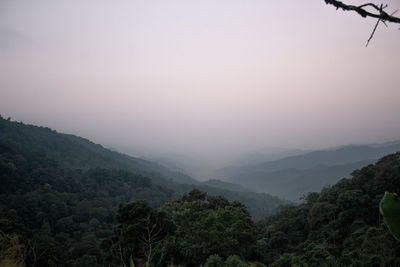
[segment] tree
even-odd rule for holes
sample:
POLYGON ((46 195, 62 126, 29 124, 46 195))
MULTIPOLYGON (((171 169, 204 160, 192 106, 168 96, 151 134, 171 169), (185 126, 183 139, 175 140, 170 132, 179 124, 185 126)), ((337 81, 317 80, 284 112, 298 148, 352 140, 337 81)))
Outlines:
POLYGON ((141 258, 143 257, 148 267, 154 255, 154 250, 166 237, 172 233, 173 229, 173 225, 164 212, 154 209, 145 201, 139 200, 128 204, 119 206, 117 217, 119 223, 116 229, 116 236, 111 242, 111 248, 107 247, 105 248, 113 250, 114 261, 116 261, 122 265, 128 265, 132 257, 141 258))
POLYGON ((158 253, 157 262, 160 266, 165 266, 171 263, 177 265, 199 266, 205 263, 211 255, 217 255, 223 259, 227 259, 231 255, 235 254, 244 259, 248 258, 256 242, 256 229, 246 208, 238 202, 230 202, 222 197, 216 197, 210 196, 198 190, 194 190, 184 196, 180 199, 165 206, 170 213, 176 228, 174 235, 166 239, 163 244, 158 253))
POLYGON ((17 267, 21 266, 25 266, 24 262, 26 257, 26 249, 25 245, 21 243, 20 238, 15 234, 7 234, 0 230, 0 266, 13 266, 17 267))

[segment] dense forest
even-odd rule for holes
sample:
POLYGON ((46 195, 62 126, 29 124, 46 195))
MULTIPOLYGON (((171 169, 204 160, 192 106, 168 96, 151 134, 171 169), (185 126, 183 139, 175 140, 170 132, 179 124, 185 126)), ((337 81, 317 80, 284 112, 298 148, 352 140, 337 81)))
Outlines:
POLYGON ((4 119, 0 117, 0 142, 15 146, 21 147, 35 154, 57 162, 59 168, 66 169, 86 171, 92 169, 100 168, 109 170, 116 169, 123 170, 148 177, 154 185, 158 185, 172 194, 169 199, 176 198, 189 191, 196 188, 214 195, 222 195, 233 201, 239 201, 247 206, 252 216, 257 219, 261 218, 275 211, 277 207, 288 202, 268 194, 250 192, 245 190, 240 187, 224 182, 215 183, 211 182, 205 182, 201 183, 182 173, 170 170, 156 163, 146 160, 125 155, 105 148, 86 139, 77 136, 59 133, 47 127, 39 127, 9 120, 4 119))
POLYGON ((400 266, 400 247, 383 222, 378 209, 379 202, 385 191, 400 192, 400 152, 386 156, 376 163, 354 171, 351 178, 341 180, 334 185, 306 195, 300 204, 294 205, 270 196, 246 192, 230 191, 204 184, 179 184, 171 178, 174 174, 170 171, 160 172, 161 168, 152 171, 151 162, 142 163, 149 168, 144 172, 142 167, 126 168, 118 163, 118 157, 124 158, 129 166, 130 157, 119 154, 114 158, 103 147, 97 146, 101 153, 91 152, 94 144, 82 139, 79 147, 73 137, 67 137, 71 142, 64 146, 58 143, 64 136, 48 129, 0 119, 0 266, 132 266, 141 266, 400 266), (80 153, 80 159, 86 162, 75 165, 74 160, 78 148, 90 154, 89 159, 80 153), (264 217, 261 212, 261 203, 266 203, 264 217), (101 164, 108 158, 114 165, 101 164), (41 133, 46 131, 53 139, 47 137, 41 133))
POLYGON ((385 191, 394 192, 400 192, 400 152, 382 158, 376 164, 367 166, 352 173, 352 179, 343 179, 331 187, 326 187, 318 193, 309 193, 305 198, 303 203, 297 206, 283 208, 275 215, 265 218, 259 225, 261 239, 257 240, 262 246, 263 262, 274 266, 303 265, 316 266, 398 266, 400 262, 400 245, 389 232, 383 222, 378 209, 379 203, 385 191))

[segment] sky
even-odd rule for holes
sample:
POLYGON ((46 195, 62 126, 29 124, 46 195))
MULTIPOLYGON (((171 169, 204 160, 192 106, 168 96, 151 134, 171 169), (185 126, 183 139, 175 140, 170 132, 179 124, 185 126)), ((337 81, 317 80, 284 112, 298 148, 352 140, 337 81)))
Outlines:
MULTIPOLYGON (((271 147, 278 148, 318 149, 348 144, 379 143, 400 139, 400 25, 390 24, 388 28, 381 24, 369 46, 364 47, 377 21, 362 18, 356 14, 335 9, 321 0, 298 1, 232 0, 159 0, 127 1, 84 0, 76 1, 58 0, 0 0, 0 114, 18 121, 52 128, 58 131, 82 136, 98 143, 137 155, 174 154, 200 158, 205 161, 221 164, 242 154, 271 147)), ((400 8, 400 1, 387 1, 389 12, 400 8)))

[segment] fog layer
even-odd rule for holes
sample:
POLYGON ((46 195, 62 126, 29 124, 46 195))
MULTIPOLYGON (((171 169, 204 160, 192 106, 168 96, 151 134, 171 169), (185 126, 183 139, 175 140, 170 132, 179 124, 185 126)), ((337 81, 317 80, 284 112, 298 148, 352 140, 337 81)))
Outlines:
MULTIPOLYGON (((348 12, 337 11, 322 0, 302 1, 140 1, 5 1, 0 2, 0 115, 30 123, 47 126, 59 131, 80 135, 107 146, 118 148, 136 155, 175 154, 192 156, 217 165, 248 152, 273 147, 312 149, 355 143, 373 143, 400 139, 400 74, 400 33, 397 26, 379 27, 368 48, 365 44, 376 22, 348 12)), ((400 9, 399 1, 388 1, 389 8, 400 9)))

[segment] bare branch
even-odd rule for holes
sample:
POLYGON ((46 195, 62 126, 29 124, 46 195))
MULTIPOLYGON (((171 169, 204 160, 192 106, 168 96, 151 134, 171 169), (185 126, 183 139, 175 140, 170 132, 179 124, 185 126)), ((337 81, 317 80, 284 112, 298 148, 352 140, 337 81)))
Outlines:
POLYGON ((371 34, 368 40, 367 41, 366 45, 367 47, 369 43, 371 39, 372 39, 375 32, 377 28, 379 23, 379 22, 382 20, 378 19, 377 23, 376 23, 372 33, 371 34))
POLYGON ((367 17, 377 18, 378 19, 370 36, 366 44, 367 47, 373 37, 380 22, 382 22, 387 28, 388 26, 385 22, 400 23, 400 18, 392 16, 399 10, 394 11, 390 15, 383 10, 389 6, 381 4, 382 5, 378 6, 372 3, 368 3, 361 5, 357 6, 344 4, 343 2, 334 0, 325 0, 325 3, 332 5, 336 7, 336 9, 341 9, 345 11, 354 11, 364 18, 367 17), (365 7, 370 7, 376 11, 375 13, 366 10, 365 7))
POLYGON ((398 17, 393 16, 395 12, 391 14, 389 14, 383 10, 388 6, 386 4, 385 6, 381 5, 380 7, 372 3, 368 3, 358 6, 344 4, 343 2, 334 0, 325 0, 325 3, 328 4, 332 5, 336 7, 336 9, 341 9, 345 11, 353 11, 357 13, 361 16, 365 18, 366 17, 370 17, 379 19, 386 22, 399 23, 400 25, 400 18, 398 17), (366 10, 365 7, 371 7, 377 12, 371 12, 366 10))

